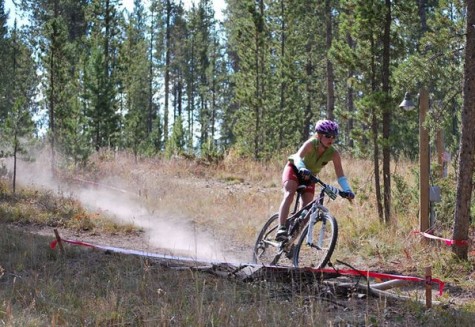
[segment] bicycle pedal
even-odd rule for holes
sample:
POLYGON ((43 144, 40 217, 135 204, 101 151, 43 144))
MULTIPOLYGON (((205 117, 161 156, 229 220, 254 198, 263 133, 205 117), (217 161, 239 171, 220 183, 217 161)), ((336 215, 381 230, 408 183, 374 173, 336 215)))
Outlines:
POLYGON ((293 257, 294 251, 294 245, 293 243, 287 251, 285 251, 286 258, 287 257, 290 261, 293 257))
POLYGON ((281 244, 283 244, 287 242, 289 238, 289 236, 288 235, 280 234, 282 235, 277 235, 275 238, 275 239, 277 242, 281 242, 281 244))
POLYGON ((280 244, 278 246, 278 254, 283 254, 281 253, 285 252, 287 241, 288 243, 288 239, 287 239, 280 241, 280 244))

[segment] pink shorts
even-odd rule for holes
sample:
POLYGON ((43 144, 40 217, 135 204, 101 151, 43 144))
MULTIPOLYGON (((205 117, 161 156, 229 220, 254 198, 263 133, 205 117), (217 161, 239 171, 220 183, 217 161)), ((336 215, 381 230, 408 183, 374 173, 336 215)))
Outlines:
MULTIPOLYGON (((292 164, 291 163, 287 163, 287 164, 284 168, 282 175, 282 184, 283 184, 287 181, 291 180, 296 182, 300 184, 299 179, 292 164)), ((308 183, 310 184, 306 185, 305 193, 309 192, 313 194, 315 193, 315 183, 308 183)))

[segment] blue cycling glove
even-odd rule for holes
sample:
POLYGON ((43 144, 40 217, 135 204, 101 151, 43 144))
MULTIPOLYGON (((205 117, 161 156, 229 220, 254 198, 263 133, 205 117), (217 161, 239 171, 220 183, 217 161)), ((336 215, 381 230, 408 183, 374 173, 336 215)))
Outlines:
POLYGON ((338 182, 343 191, 348 193, 348 197, 347 198, 351 200, 352 199, 354 199, 355 195, 351 189, 351 188, 349 185, 348 180, 346 176, 342 176, 338 178, 338 182))

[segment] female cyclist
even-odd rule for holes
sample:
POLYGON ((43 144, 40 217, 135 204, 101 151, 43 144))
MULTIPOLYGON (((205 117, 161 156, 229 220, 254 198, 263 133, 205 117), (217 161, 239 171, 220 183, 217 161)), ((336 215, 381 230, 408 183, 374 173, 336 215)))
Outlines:
POLYGON ((277 241, 283 241, 287 239, 286 221, 288 217, 290 207, 292 203, 298 186, 302 184, 306 184, 306 188, 302 195, 303 207, 313 199, 315 190, 315 184, 309 181, 310 174, 317 175, 325 165, 332 160, 339 185, 340 185, 343 191, 350 193, 349 199, 354 199, 354 194, 343 171, 340 154, 332 145, 338 136, 339 128, 336 122, 329 120, 318 120, 315 126, 315 134, 300 147, 297 153, 291 155, 282 175, 282 180, 284 195, 279 210, 279 228, 276 235, 277 241))

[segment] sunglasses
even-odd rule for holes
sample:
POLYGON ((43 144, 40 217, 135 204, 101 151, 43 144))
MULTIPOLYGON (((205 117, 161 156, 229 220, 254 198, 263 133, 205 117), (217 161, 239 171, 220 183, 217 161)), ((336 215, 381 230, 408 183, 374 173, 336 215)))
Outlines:
POLYGON ((335 135, 327 134, 323 134, 326 138, 331 139, 335 139, 338 137, 335 135))

